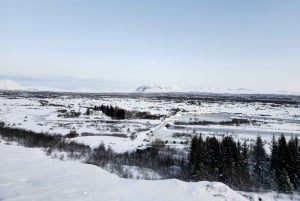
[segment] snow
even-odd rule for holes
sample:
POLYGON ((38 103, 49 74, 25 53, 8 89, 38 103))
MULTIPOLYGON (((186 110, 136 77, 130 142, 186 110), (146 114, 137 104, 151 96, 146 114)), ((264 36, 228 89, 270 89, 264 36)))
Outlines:
MULTIPOLYGON (((81 163, 77 161, 64 161, 46 156, 44 152, 37 148, 25 148, 20 146, 8 144, 1 140, 0 141, 0 200, 5 201, 21 201, 25 200, 38 201, 42 200, 53 201, 57 201, 61 200, 66 201, 103 201, 181 201, 185 200, 192 201, 259 201, 279 201, 300 200, 300 194, 294 194, 290 195, 271 192, 261 193, 239 192, 234 191, 224 184, 219 182, 209 182, 205 181, 197 182, 184 182, 176 179, 162 180, 146 180, 124 179, 107 172, 101 168, 93 165, 81 163)), ((143 170, 138 167, 127 167, 136 178, 140 176, 138 171, 149 171, 150 177, 160 177, 149 170, 143 170)))
POLYGON ((82 95, 75 97, 62 94, 60 96, 44 98, 35 95, 29 96, 0 95, 0 121, 11 127, 22 128, 39 132, 46 132, 50 134, 56 134, 67 135, 72 129, 83 136, 71 139, 95 147, 102 142, 108 147, 109 145, 115 152, 124 152, 134 150, 138 148, 146 147, 157 138, 167 142, 168 146, 179 148, 185 148, 193 135, 200 134, 207 136, 217 135, 221 137, 227 133, 242 141, 253 142, 259 134, 268 145, 271 141, 274 134, 277 137, 284 133, 288 139, 292 135, 300 135, 300 108, 296 105, 279 105, 275 107, 272 104, 255 102, 251 103, 235 102, 208 102, 202 101, 201 104, 190 104, 188 101, 180 100, 159 99, 161 98, 143 96, 135 98, 134 96, 122 97, 106 95, 91 97, 82 95), (131 110, 146 112, 157 115, 165 115, 165 118, 153 120, 151 119, 136 119, 114 120, 99 111, 95 111, 90 115, 85 115, 86 108, 102 104, 116 106, 131 111, 131 110), (254 120, 257 122, 252 124, 230 125, 175 125, 176 121, 184 122, 211 121, 215 122, 228 121, 234 118, 254 120), (73 110, 83 114, 77 118, 67 118, 60 116, 62 108, 68 111, 73 110), (175 114, 171 113, 176 108, 183 110, 175 114), (42 106, 40 101, 49 101, 48 105, 42 106), (173 134, 183 134, 182 137, 177 137, 173 134), (131 138, 132 134, 136 135, 136 138, 131 138))
POLYGON ((185 200, 194 201, 200 200, 213 201, 225 200, 240 201, 248 200, 225 185, 217 182, 205 182, 189 183, 173 179, 152 181, 123 179, 109 173, 98 167, 73 161, 62 161, 48 157, 39 149, 34 148, 26 148, 14 145, 6 145, 1 142, 0 147, 0 200, 6 201, 37 200, 55 200, 74 201, 78 200, 117 201, 152 201, 156 200, 163 201, 181 201, 185 200))

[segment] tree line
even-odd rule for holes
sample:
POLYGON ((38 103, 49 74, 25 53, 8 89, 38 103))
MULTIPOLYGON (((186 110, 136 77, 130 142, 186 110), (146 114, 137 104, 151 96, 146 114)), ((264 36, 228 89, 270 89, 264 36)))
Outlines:
MULTIPOLYGON (((118 107, 116 106, 114 107, 110 105, 109 106, 101 104, 103 105, 99 106, 94 106, 93 109, 95 111, 102 111, 105 115, 109 116, 114 119, 125 119, 126 117, 126 110, 118 107)), ((87 112, 89 109, 88 107, 88 109, 87 112)))
POLYGON ((91 114, 91 110, 97 111, 101 111, 106 115, 112 118, 113 119, 118 119, 120 120, 125 119, 135 119, 133 118, 142 119, 158 119, 162 117, 162 115, 155 115, 148 112, 134 111, 132 111, 126 110, 117 106, 107 105, 101 104, 103 105, 97 106, 97 105, 91 108, 87 108, 86 115, 90 115, 91 114))
POLYGON ((189 163, 189 173, 190 179, 197 181, 204 180, 215 181, 219 181, 229 185, 234 188, 242 190, 253 189, 275 190, 281 192, 289 193, 295 190, 300 191, 300 149, 298 137, 291 137, 287 143, 285 136, 281 135, 277 140, 273 137, 271 149, 271 154, 268 155, 261 137, 257 137, 255 143, 251 146, 247 145, 245 141, 242 145, 239 141, 237 142, 230 136, 226 136, 219 140, 214 137, 207 137, 205 140, 201 135, 193 137, 190 148, 189 163))

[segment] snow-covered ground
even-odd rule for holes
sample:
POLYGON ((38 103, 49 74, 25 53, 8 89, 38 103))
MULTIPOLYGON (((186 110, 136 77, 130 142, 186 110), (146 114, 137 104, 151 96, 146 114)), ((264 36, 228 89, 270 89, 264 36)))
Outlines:
MULTIPOLYGON (((137 201, 222 201, 244 201, 251 200, 242 196, 241 194, 248 196, 254 201, 261 199, 263 201, 290 200, 288 195, 281 195, 279 200, 277 195, 272 193, 261 195, 253 193, 237 193, 224 184, 216 182, 205 182, 189 183, 173 179, 152 181, 123 179, 109 173, 98 167, 92 165, 80 163, 76 161, 61 161, 46 156, 42 150, 35 148, 26 148, 14 145, 7 145, 2 141, 0 145, 0 200, 7 201, 22 201, 27 200, 36 201, 45 200, 49 201, 53 200, 74 201, 137 201)), ((294 200, 299 200, 299 195, 293 195, 294 200)))
POLYGON ((300 134, 300 105, 280 104, 257 102, 202 101, 184 99, 180 96, 172 99, 168 98, 152 96, 136 96, 132 95, 124 96, 112 95, 108 94, 99 96, 87 96, 83 94, 74 96, 62 94, 50 96, 48 97, 38 93, 32 94, 24 92, 20 95, 0 94, 0 121, 11 127, 22 128, 39 132, 46 132, 52 134, 57 134, 66 135, 71 131, 75 131, 81 135, 73 140, 84 143, 93 147, 97 146, 102 142, 107 146, 111 146, 116 152, 122 152, 148 146, 153 141, 158 138, 164 141, 170 146, 182 148, 187 146, 192 136, 197 134, 221 136, 229 134, 242 141, 252 142, 259 135, 264 139, 266 143, 270 142, 273 135, 278 136, 284 133, 288 139, 290 135, 296 135, 300 134), (104 114, 100 111, 94 111, 89 115, 85 115, 87 108, 102 104, 116 106, 132 111, 148 112, 152 114, 164 116, 162 119, 136 119, 114 120, 104 114), (248 124, 234 125, 218 125, 223 121, 230 121, 233 119, 246 119, 252 122, 248 124), (78 118, 65 118, 62 111, 67 111, 82 112, 78 118), (207 121, 217 123, 212 125, 206 125, 188 124, 194 122, 207 121), (176 122, 184 122, 178 126, 176 122))
POLYGON ((10 145, 11 146, 0 144, 0 170, 1 174, 0 179, 0 200, 66 200, 98 200, 109 201, 118 200, 122 201, 161 200, 179 201, 186 200, 245 200, 243 197, 231 190, 224 184, 203 182, 197 183, 187 183, 175 180, 150 181, 121 179, 95 166, 68 161, 60 161, 56 159, 52 159, 44 155, 44 153, 38 149, 31 149, 10 145))

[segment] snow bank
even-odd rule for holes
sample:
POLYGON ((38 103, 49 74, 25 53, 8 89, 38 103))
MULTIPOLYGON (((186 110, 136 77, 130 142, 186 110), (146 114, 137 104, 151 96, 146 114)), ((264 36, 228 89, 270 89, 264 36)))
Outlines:
POLYGON ((214 182, 208 182, 188 183, 173 179, 156 181, 134 180, 122 179, 95 166, 72 161, 61 161, 48 157, 39 149, 26 148, 13 145, 4 145, 2 141, 0 145, 0 200, 20 201, 23 200, 62 200, 66 201, 70 200, 75 201, 91 200, 104 201, 175 201, 198 201, 196 200, 211 201, 227 200, 236 201, 244 201, 248 200, 222 183, 214 182))

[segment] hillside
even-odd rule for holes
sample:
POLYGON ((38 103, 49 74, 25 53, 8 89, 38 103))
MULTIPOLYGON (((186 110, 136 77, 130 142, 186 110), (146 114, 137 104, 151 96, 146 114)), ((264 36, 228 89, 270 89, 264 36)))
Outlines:
POLYGON ((122 179, 95 166, 69 161, 61 161, 47 157, 40 149, 33 149, 10 145, 4 145, 2 141, 0 144, 0 169, 1 173, 0 180, 0 200, 66 200, 95 200, 102 201, 113 200, 132 201, 136 200, 140 201, 144 200, 177 201, 188 200, 192 201, 203 200, 207 200, 216 201, 221 200, 246 201, 247 199, 232 190, 224 184, 215 182, 208 182, 188 183, 173 179, 169 180, 151 181, 122 179))

